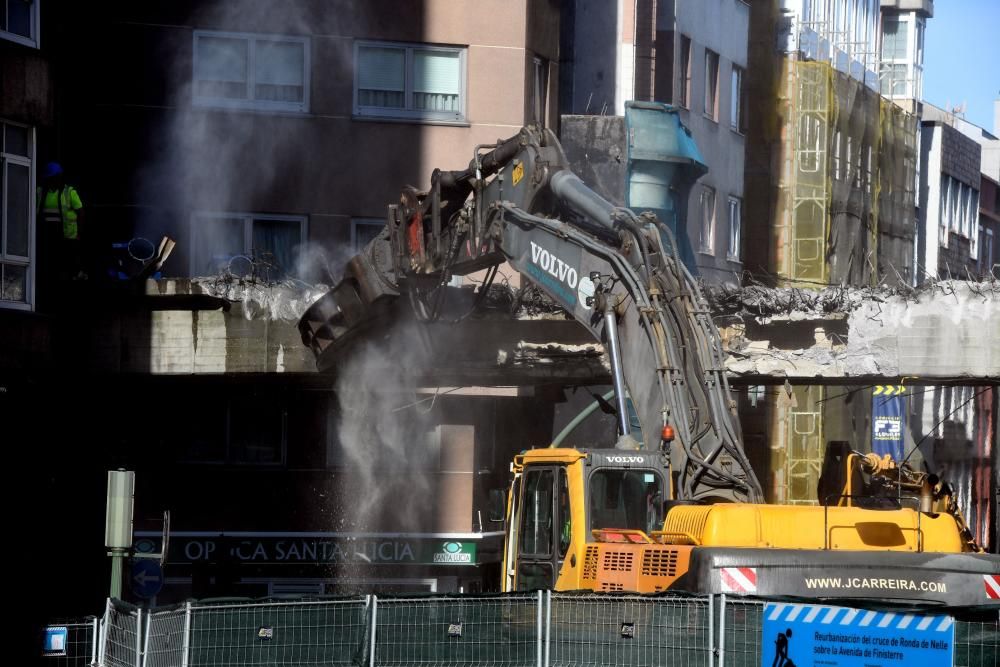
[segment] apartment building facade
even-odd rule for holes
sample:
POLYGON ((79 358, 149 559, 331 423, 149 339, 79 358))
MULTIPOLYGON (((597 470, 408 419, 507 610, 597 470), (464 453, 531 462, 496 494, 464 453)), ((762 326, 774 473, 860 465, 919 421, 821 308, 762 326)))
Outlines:
POLYGON ((623 115, 625 100, 665 102, 677 108, 683 124, 690 130, 709 170, 694 187, 687 202, 687 228, 675 230, 688 266, 710 283, 737 282, 743 269, 744 163, 747 120, 747 48, 750 7, 740 0, 717 0, 695 3, 667 1, 600 3, 578 0, 567 3, 562 54, 563 86, 561 90, 563 113, 586 115, 623 115))
MULTIPOLYGON (((24 181, 19 200, 4 191, 14 242, 35 230, 33 196, 39 165, 58 159, 82 196, 96 246, 168 235, 179 243, 162 270, 168 277, 217 276, 252 262, 271 280, 332 282, 344 262, 373 235, 404 185, 427 186, 433 168, 464 168, 477 144, 493 144, 533 120, 556 126, 559 13, 550 2, 484 3, 355 1, 223 2, 137 3, 96 8, 44 0, 21 4, 40 10, 27 26, 41 29, 43 52, 12 18, 0 38, 3 67, 3 167, 9 183, 24 181)), ((81 520, 60 523, 56 538, 80 546, 69 575, 83 582, 64 598, 66 611, 93 609, 107 582, 86 574, 106 570, 101 534, 105 471, 112 466, 137 470, 137 548, 155 548, 159 511, 172 509, 175 533, 157 602, 196 596, 337 592, 356 587, 446 591, 488 589, 498 581, 500 531, 488 520, 488 490, 504 487, 512 454, 551 438, 552 401, 528 401, 529 389, 402 387, 391 400, 416 392, 408 409, 434 423, 405 437, 422 441, 414 470, 373 450, 382 467, 371 479, 361 471, 368 441, 345 439, 336 378, 317 376, 291 322, 187 292, 168 279, 146 288, 103 283, 73 287, 69 311, 40 309, 30 296, 36 248, 10 242, 0 264, 7 270, 0 317, 21 316, 3 330, 0 400, 23 417, 24 431, 49 448, 24 450, 24 467, 46 497, 33 519, 71 507, 81 520), (391 490, 386 511, 360 513, 364 479, 391 490)), ((25 565, 40 574, 56 565, 54 552, 25 565)), ((41 595, 54 600, 58 591, 44 580, 41 595)))
POLYGON ((39 128, 50 128, 54 120, 54 99, 51 83, 51 67, 47 54, 40 49, 42 17, 38 3, 21 3, 7 2, 0 10, 0 126, 0 191, 4 205, 0 211, 0 309, 31 312, 35 304, 34 218, 35 214, 34 197, 39 128))

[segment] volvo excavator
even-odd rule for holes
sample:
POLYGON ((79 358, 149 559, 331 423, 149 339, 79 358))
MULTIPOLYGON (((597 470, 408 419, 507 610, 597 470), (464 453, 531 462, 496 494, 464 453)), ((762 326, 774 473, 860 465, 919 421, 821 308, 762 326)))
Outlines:
POLYGON ((943 484, 925 474, 842 447, 829 447, 822 499, 816 506, 768 505, 744 450, 739 423, 726 377, 721 339, 695 280, 685 266, 670 222, 683 224, 683 204, 695 179, 704 171, 690 138, 672 106, 629 102, 631 111, 659 115, 656 133, 630 126, 627 139, 637 156, 649 158, 634 167, 634 201, 654 189, 674 204, 641 213, 611 204, 575 176, 556 136, 549 129, 530 124, 509 139, 476 148, 467 169, 432 172, 429 190, 404 189, 399 204, 389 205, 385 228, 348 264, 342 281, 310 307, 298 324, 304 342, 316 355, 320 369, 329 369, 354 339, 387 324, 402 307, 419 321, 441 321, 454 277, 487 271, 478 295, 484 295, 499 266, 506 263, 550 297, 604 345, 610 362, 618 437, 604 449, 576 449, 559 445, 528 450, 515 457, 506 505, 502 591, 535 589, 753 594, 828 600, 865 599, 920 605, 966 606, 993 603, 986 580, 1000 573, 1000 557, 981 552, 943 484))

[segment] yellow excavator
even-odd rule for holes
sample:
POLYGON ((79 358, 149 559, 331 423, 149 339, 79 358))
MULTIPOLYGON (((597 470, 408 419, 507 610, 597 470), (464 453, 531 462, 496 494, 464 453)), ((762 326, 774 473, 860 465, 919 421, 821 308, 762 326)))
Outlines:
POLYGON ((668 590, 824 599, 859 599, 953 606, 990 604, 985 577, 1000 573, 1000 559, 977 548, 946 487, 913 470, 852 451, 844 469, 845 486, 820 506, 682 502, 669 500, 670 469, 665 456, 657 452, 542 448, 523 452, 513 463, 514 478, 508 498, 502 590, 538 589, 656 592, 668 590), (894 491, 891 495, 870 495, 867 485, 894 491))
POLYGON ((739 424, 725 374, 721 340, 700 290, 681 259, 687 249, 676 239, 690 187, 705 170, 693 141, 671 106, 629 102, 626 118, 644 116, 644 122, 628 124, 630 200, 642 213, 613 205, 585 185, 571 170, 558 140, 549 130, 533 125, 497 145, 477 147, 466 170, 433 172, 429 191, 404 190, 400 202, 389 206, 386 227, 349 263, 342 281, 309 308, 298 325, 321 370, 333 368, 352 340, 392 321, 402 308, 419 321, 438 321, 455 291, 451 278, 487 270, 478 294, 485 295, 499 265, 506 263, 549 296, 605 346, 610 362, 618 437, 607 449, 539 448, 517 455, 506 503, 502 591, 548 588, 647 592, 674 590, 832 599, 861 598, 959 606, 990 603, 983 579, 1000 572, 1000 557, 983 553, 974 543, 944 486, 909 469, 851 452, 829 463, 821 506, 768 506, 744 451, 739 424))

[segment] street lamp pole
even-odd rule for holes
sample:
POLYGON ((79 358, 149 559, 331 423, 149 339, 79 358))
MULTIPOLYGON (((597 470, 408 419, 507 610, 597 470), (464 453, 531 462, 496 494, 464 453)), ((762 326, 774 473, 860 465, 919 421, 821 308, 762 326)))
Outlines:
POLYGON ((120 599, 122 594, 122 584, 124 559, 132 545, 133 521, 134 472, 120 469, 108 472, 108 480, 105 545, 109 550, 111 558, 110 597, 120 599))

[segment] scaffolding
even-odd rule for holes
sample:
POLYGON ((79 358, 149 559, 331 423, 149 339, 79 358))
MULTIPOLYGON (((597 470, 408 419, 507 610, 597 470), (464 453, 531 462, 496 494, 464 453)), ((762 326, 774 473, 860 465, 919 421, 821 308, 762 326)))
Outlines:
POLYGON ((780 173, 776 175, 778 198, 775 220, 775 271, 786 285, 816 288, 827 284, 873 285, 891 269, 907 271, 914 230, 914 187, 916 171, 916 119, 855 78, 848 76, 826 62, 802 61, 791 57, 784 59, 782 95, 778 110, 785 122, 781 132, 780 173), (893 240, 886 252, 879 252, 881 238, 893 240))
POLYGON ((771 502, 794 505, 818 505, 817 489, 825 453, 823 409, 824 393, 823 386, 795 386, 785 400, 778 400, 774 413, 776 438, 773 445, 771 466, 773 479, 771 502))

